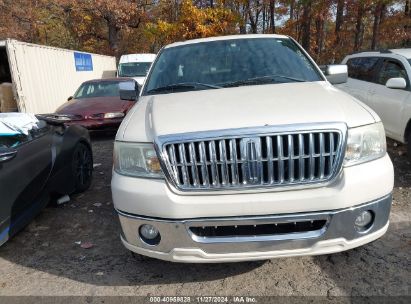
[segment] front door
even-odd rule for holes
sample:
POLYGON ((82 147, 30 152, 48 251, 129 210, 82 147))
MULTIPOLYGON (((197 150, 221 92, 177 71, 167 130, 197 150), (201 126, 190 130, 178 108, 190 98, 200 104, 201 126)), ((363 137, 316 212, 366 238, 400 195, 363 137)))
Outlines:
POLYGON ((19 229, 27 223, 38 210, 43 203, 42 199, 40 195, 50 174, 53 162, 52 143, 53 133, 48 131, 49 126, 45 126, 44 128, 29 136, 22 136, 18 139, 7 137, 0 137, 0 148, 1 154, 5 157, 0 157, 0 244, 6 240, 14 231, 19 229))
POLYGON ((401 116, 404 105, 407 99, 411 100, 410 82, 406 71, 402 63, 394 59, 389 58, 384 60, 378 73, 377 74, 376 83, 374 83, 370 86, 369 91, 370 107, 372 107, 380 117, 384 125, 387 136, 403 142, 402 133, 403 135, 401 116), (407 89, 390 89, 385 86, 388 79, 399 77, 406 79, 407 85, 407 89))

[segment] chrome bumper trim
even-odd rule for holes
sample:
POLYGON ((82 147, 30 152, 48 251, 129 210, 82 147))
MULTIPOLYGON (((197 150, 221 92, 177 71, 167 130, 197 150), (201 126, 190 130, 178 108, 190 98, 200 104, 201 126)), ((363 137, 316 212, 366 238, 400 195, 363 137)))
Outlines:
POLYGON ((122 228, 122 237, 129 245, 165 253, 170 252, 177 248, 197 248, 211 254, 228 253, 236 253, 256 251, 262 252, 266 251, 310 248, 320 241, 342 238, 350 241, 378 231, 387 225, 393 196, 390 194, 379 199, 360 205, 344 209, 317 212, 263 216, 236 217, 214 218, 186 219, 177 220, 148 218, 130 214, 117 210, 122 228), (291 222, 306 221, 326 218, 327 222, 322 229, 313 231, 273 235, 238 237, 199 237, 190 232, 189 227, 243 225, 247 224, 252 225, 281 222, 291 222), (161 241, 159 245, 153 246, 143 243, 138 234, 139 227, 143 224, 152 224, 161 232, 161 241), (357 215, 364 210, 371 210, 374 215, 374 221, 371 227, 366 231, 357 232, 353 224, 357 215))

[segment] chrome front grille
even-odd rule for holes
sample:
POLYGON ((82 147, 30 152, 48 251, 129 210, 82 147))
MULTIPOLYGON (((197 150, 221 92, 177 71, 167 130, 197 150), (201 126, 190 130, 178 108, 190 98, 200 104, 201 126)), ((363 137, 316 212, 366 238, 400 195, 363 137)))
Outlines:
POLYGON ((338 172, 341 166, 342 150, 345 140, 345 125, 338 124, 339 128, 282 132, 268 132, 263 127, 255 131, 265 132, 253 134, 251 130, 225 130, 215 133, 205 132, 175 136, 167 136, 160 138, 163 164, 168 177, 172 184, 182 191, 220 190, 250 188, 290 186, 295 185, 321 183, 331 180, 338 172))

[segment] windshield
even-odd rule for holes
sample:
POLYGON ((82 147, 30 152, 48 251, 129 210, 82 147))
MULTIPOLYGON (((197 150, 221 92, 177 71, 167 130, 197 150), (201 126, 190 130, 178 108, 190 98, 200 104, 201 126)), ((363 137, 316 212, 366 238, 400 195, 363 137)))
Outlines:
POLYGON ((153 67, 144 90, 143 95, 180 91, 213 89, 221 87, 302 81, 319 81, 323 80, 317 70, 296 44, 288 38, 257 38, 253 39, 238 39, 198 43, 164 49, 153 67))
POLYGON ((121 63, 119 64, 118 73, 119 77, 145 77, 147 74, 151 64, 151 62, 130 62, 128 63, 121 63))
POLYGON ((101 82, 93 82, 83 83, 76 92, 74 96, 75 99, 89 98, 98 97, 112 97, 119 96, 119 81, 103 81, 101 82))

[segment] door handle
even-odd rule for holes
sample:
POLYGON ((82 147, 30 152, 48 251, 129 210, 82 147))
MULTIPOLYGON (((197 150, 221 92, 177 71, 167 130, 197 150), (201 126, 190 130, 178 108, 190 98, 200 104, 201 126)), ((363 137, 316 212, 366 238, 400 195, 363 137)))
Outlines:
POLYGON ((17 150, 6 151, 2 150, 4 151, 0 151, 0 163, 9 161, 13 159, 17 154, 17 150))

